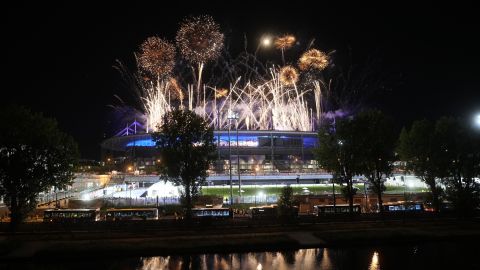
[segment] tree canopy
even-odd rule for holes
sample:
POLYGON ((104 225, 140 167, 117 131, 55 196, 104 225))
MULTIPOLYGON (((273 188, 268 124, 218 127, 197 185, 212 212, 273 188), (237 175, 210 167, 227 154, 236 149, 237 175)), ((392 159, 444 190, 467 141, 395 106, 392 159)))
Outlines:
POLYGON ((440 149, 438 146, 438 141, 436 140, 435 125, 433 122, 426 120, 419 120, 414 122, 409 130, 404 128, 401 132, 397 149, 401 160, 406 162, 406 166, 407 170, 412 172, 424 182, 427 184, 432 194, 433 206, 437 212, 439 208, 441 199, 442 191, 438 180, 442 173, 442 166, 440 149))
POLYGON ((440 119, 436 122, 436 132, 435 132, 437 143, 439 159, 439 176, 445 187, 446 195, 446 199, 452 203, 454 207, 461 216, 468 216, 473 214, 475 209, 480 203, 480 184, 474 180, 480 176, 480 134, 469 127, 464 120, 444 117, 440 119))
POLYGON ((370 110, 359 113, 355 120, 355 126, 353 132, 357 135, 362 149, 362 153, 359 158, 359 172, 365 176, 371 185, 373 191, 377 194, 379 210, 382 212, 382 194, 385 190, 384 180, 391 175, 393 168, 393 164, 395 160, 395 154, 394 152, 397 140, 397 135, 394 129, 393 120, 378 110, 370 110))
POLYGON ((354 122, 353 118, 344 118, 336 121, 336 126, 333 127, 325 125, 321 127, 318 134, 319 138, 319 147, 314 152, 320 167, 332 173, 335 180, 341 184, 342 184, 342 192, 349 201, 350 209, 350 213, 353 213, 353 198, 356 193, 356 190, 353 186, 353 176, 357 174, 360 171, 359 162, 362 147, 358 138, 354 132, 354 122))
POLYGON ((0 192, 11 212, 11 218, 12 224, 16 224, 24 219, 27 213, 36 207, 37 195, 41 192, 46 192, 50 187, 64 188, 71 183, 74 177, 73 172, 78 156, 78 149, 76 144, 70 136, 60 131, 55 120, 45 117, 39 113, 34 113, 25 108, 16 106, 8 106, 0 109, 0 153, 0 192))
POLYGON ((289 219, 295 216, 296 212, 296 201, 293 194, 293 188, 289 185, 282 188, 280 197, 278 200, 278 213, 281 218, 285 219, 289 219))
POLYGON ((193 201, 198 194, 201 186, 205 181, 210 164, 215 158, 215 152, 216 146, 214 142, 213 130, 204 119, 191 111, 185 110, 175 110, 166 114, 163 119, 163 124, 159 127, 159 131, 154 133, 153 137, 160 156, 159 172, 161 173, 161 179, 172 182, 176 185, 183 187, 184 202, 186 209, 186 214, 187 218, 191 218, 191 209, 193 206, 193 201))

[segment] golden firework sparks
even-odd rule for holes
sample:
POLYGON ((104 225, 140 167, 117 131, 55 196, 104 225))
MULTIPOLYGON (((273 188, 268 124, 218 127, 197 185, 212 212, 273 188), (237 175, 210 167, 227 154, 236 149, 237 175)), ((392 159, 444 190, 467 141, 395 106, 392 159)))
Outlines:
POLYGON ((210 60, 217 58, 220 54, 223 47, 224 36, 220 31, 219 25, 214 21, 212 17, 204 15, 205 16, 191 17, 187 18, 181 25, 176 36, 177 45, 183 57, 187 60, 193 63, 204 63, 210 60))
POLYGON ((184 96, 183 91, 179 85, 178 81, 174 78, 170 78, 169 82, 169 86, 168 90, 174 93, 174 97, 180 99, 178 100, 183 100, 184 98, 184 96))
POLYGON ((296 39, 293 35, 284 35, 284 36, 276 38, 274 44, 277 49, 279 49, 283 50, 291 48, 295 43, 296 39))
POLYGON ((298 74, 297 70, 293 67, 288 65, 289 66, 285 66, 280 69, 280 76, 279 78, 282 84, 285 85, 294 85, 298 80, 299 75, 298 74))
POLYGON ((225 97, 227 96, 229 91, 227 91, 229 90, 224 88, 220 88, 216 90, 215 93, 215 97, 218 98, 225 97))
POLYGON ((149 37, 140 45, 140 49, 138 57, 138 62, 141 69, 154 76, 166 76, 170 74, 175 64, 175 49, 174 45, 169 42, 158 37, 149 37))
POLYGON ((328 66, 329 62, 329 58, 328 55, 323 52, 316 49, 311 49, 303 53, 298 62, 299 67, 301 70, 316 69, 320 70, 320 71, 324 69, 328 66))

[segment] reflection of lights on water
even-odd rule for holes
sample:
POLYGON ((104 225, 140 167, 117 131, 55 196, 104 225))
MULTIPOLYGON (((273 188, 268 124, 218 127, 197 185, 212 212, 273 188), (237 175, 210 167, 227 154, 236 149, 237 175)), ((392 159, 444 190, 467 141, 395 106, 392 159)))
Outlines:
POLYGON ((145 257, 141 258, 141 266, 135 269, 142 270, 165 269, 180 269, 192 267, 192 262, 195 261, 198 263, 196 269, 252 269, 263 270, 263 265, 266 265, 266 269, 332 269, 332 263, 329 254, 328 249, 302 249, 295 251, 273 252, 233 254, 228 255, 210 254, 197 255, 191 256, 189 261, 185 261, 185 257, 170 256, 164 257, 145 257), (323 252, 323 255, 319 265, 317 259, 318 255, 323 252))
POLYGON ((379 254, 376 250, 373 254, 371 262, 369 269, 372 270, 378 270, 380 269, 379 258, 379 254))
POLYGON ((332 269, 332 263, 330 258, 329 253, 327 248, 324 248, 323 251, 320 267, 320 269, 332 269))
POLYGON ((141 269, 142 270, 164 269, 169 266, 170 258, 170 256, 166 256, 168 257, 156 257, 144 258, 142 259, 143 265, 141 269))

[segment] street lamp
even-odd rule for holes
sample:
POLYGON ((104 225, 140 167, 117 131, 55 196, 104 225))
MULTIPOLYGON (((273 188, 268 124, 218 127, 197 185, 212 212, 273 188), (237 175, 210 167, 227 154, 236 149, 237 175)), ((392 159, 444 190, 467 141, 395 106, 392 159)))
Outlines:
POLYGON ((255 189, 254 188, 255 192, 254 190, 255 194, 255 207, 256 205, 256 193, 257 187, 256 180, 257 174, 259 170, 258 164, 255 168, 254 172, 255 171, 254 185, 255 189))
MULTIPOLYGON (((237 120, 238 118, 237 114, 230 110, 229 110, 227 118, 229 120, 228 137, 229 157, 229 171, 230 191, 230 205, 233 205, 233 190, 232 175, 231 156, 231 140, 230 135, 231 125, 231 121, 229 121, 233 119, 237 120)), ((238 124, 237 126, 237 153, 238 151, 238 124)))
POLYGON ((335 182, 333 176, 331 180, 332 182, 332 187, 333 199, 333 203, 334 213, 336 213, 336 201, 335 186, 335 182))
POLYGON ((272 40, 270 36, 264 36, 261 41, 262 46, 267 47, 268 47, 272 44, 272 40))
POLYGON ((364 186, 365 202, 365 213, 368 207, 368 201, 367 192, 366 179, 364 182, 364 186))
POLYGON ((480 128, 480 113, 477 113, 474 117, 474 125, 478 128, 480 128))

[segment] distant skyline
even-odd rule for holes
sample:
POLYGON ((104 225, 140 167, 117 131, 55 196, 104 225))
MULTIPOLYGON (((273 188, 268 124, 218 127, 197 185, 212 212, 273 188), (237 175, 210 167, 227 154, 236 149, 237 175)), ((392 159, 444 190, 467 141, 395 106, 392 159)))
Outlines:
MULTIPOLYGON (((117 59, 134 71, 133 54, 144 39, 154 35, 173 40, 181 20, 188 15, 209 14, 219 23, 234 54, 243 48, 243 38, 247 36, 250 47, 254 47, 263 33, 279 34, 289 33, 297 36, 300 42, 308 42, 315 37, 315 46, 326 51, 336 50, 338 55, 346 55, 352 51, 354 62, 360 62, 368 56, 374 57, 381 62, 381 73, 392 79, 391 89, 374 98, 372 104, 396 118, 398 127, 410 124, 413 120, 425 118, 435 119, 441 116, 469 117, 480 110, 480 81, 478 28, 473 6, 455 3, 443 6, 423 5, 403 3, 398 6, 357 6, 323 5, 297 2, 289 6, 260 4, 254 4, 247 1, 218 4, 168 8, 160 3, 158 7, 145 5, 119 5, 104 7, 81 5, 24 6, 8 7, 4 41, 7 47, 3 54, 7 60, 1 104, 14 103, 23 105, 57 119, 61 128, 74 137, 79 144, 83 158, 99 159, 100 155, 100 141, 113 135, 109 105, 116 103, 115 94, 130 104, 135 105, 133 95, 122 83, 119 73, 112 67, 117 59)), ((277 57, 277 52, 268 52, 268 56, 277 57)))

